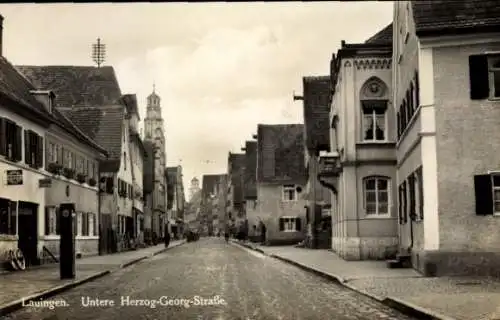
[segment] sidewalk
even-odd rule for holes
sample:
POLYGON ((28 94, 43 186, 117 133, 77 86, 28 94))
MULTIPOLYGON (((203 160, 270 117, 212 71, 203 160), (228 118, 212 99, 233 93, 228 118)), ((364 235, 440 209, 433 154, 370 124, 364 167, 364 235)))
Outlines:
POLYGON ((171 241, 168 249, 162 244, 133 251, 129 251, 106 255, 89 257, 76 260, 76 278, 69 280, 60 280, 59 275, 59 263, 45 265, 24 271, 7 273, 0 276, 0 317, 8 313, 13 311, 21 306, 22 298, 26 301, 31 299, 48 297, 95 279, 153 256, 164 252, 172 248, 184 244, 184 240, 171 241))
POLYGON ((470 320, 500 320, 500 280, 483 277, 442 277, 436 278, 424 277, 413 269, 388 269, 383 261, 345 261, 329 250, 314 250, 291 247, 269 247, 246 243, 239 243, 245 246, 308 270, 338 282, 349 288, 371 297, 390 306, 423 319, 470 320))

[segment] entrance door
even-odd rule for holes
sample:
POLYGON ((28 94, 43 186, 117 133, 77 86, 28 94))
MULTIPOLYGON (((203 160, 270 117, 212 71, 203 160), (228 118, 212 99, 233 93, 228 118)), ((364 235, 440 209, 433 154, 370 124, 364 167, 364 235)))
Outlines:
POLYGON ((38 232, 37 227, 38 223, 38 204, 26 202, 19 202, 18 220, 19 224, 18 233, 18 247, 23 252, 27 266, 38 265, 39 263, 37 246, 38 238, 38 232))

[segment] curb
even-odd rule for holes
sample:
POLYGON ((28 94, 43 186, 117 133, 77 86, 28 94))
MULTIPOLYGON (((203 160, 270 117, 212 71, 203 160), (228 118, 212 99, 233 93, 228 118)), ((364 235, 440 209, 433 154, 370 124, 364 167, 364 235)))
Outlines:
POLYGON ((262 249, 256 248, 250 245, 241 243, 236 243, 245 247, 265 254, 273 258, 295 266, 299 268, 341 285, 349 289, 382 303, 387 306, 399 311, 404 314, 424 320, 456 320, 456 319, 443 315, 400 299, 393 297, 387 297, 383 298, 361 290, 349 284, 346 279, 336 275, 329 274, 314 268, 274 254, 267 254, 262 249))
POLYGON ((66 284, 51 288, 42 292, 31 295, 25 298, 22 298, 10 303, 0 307, 0 318, 10 313, 19 309, 23 306, 23 303, 34 300, 45 299, 75 287, 102 277, 112 272, 110 270, 106 270, 79 280, 74 281, 66 284))
POLYGON ((456 320, 456 319, 446 316, 416 305, 398 298, 392 297, 386 297, 382 302, 386 305, 403 313, 414 317, 419 319, 426 320, 456 320))
POLYGON ((153 253, 133 260, 120 265, 119 267, 113 270, 105 270, 85 278, 51 288, 39 293, 33 294, 25 298, 22 298, 6 304, 7 305, 0 306, 0 318, 6 315, 22 308, 23 304, 33 300, 45 299, 71 289, 78 286, 97 279, 109 274, 137 263, 150 257, 155 256, 164 252, 168 250, 179 246, 185 243, 185 241, 174 245, 170 247, 165 248, 153 253))

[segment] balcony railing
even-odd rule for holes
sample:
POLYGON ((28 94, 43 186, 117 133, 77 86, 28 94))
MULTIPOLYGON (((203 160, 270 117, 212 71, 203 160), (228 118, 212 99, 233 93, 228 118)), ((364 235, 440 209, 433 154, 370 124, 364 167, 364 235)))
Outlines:
POLYGON ((338 176, 341 171, 342 171, 342 167, 340 161, 339 154, 336 152, 332 152, 326 153, 327 152, 320 154, 319 165, 319 175, 325 177, 338 176))

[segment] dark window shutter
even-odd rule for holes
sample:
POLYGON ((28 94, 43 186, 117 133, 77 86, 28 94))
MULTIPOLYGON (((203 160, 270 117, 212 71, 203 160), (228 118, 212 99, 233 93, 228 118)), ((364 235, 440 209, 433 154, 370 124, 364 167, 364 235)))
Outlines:
POLYGON ((98 228, 97 230, 98 226, 97 219, 98 215, 97 214, 93 214, 93 235, 96 236, 98 235, 98 228))
POLYGON ((31 163, 30 138, 30 131, 28 130, 24 130, 24 148, 25 160, 24 162, 28 165, 32 164, 31 163))
POLYGON ((489 175, 475 175, 474 178, 475 198, 476 208, 476 215, 489 215, 493 214, 494 209, 493 196, 491 176, 489 175))
POLYGON ((51 146, 49 142, 47 141, 46 140, 45 149, 45 168, 48 168, 48 164, 52 161, 52 154, 53 150, 50 148, 51 146))
POLYGON ((489 87, 488 64, 488 60, 486 55, 470 55, 469 58, 469 68, 470 90, 470 98, 473 100, 480 100, 488 98, 490 89, 489 87))
POLYGON ((409 94, 409 98, 410 108, 412 110, 412 114, 414 113, 416 109, 414 93, 414 86, 412 81, 410 84, 409 94))
POLYGON ((283 231, 284 229, 284 220, 283 218, 279 218, 279 231, 283 231))
POLYGON ((59 208, 56 208, 56 212, 55 210, 56 216, 56 230, 55 230, 57 235, 61 234, 60 233, 60 212, 59 208))
POLYGON ((6 156, 7 136, 7 123, 4 118, 0 118, 0 155, 6 156))
POLYGON ((301 231, 301 219, 302 218, 298 217, 296 219, 296 231, 301 231))
POLYGON ((45 235, 49 235, 50 233, 50 212, 48 207, 45 207, 45 235))
POLYGON ((419 212, 416 214, 419 214, 421 220, 423 220, 424 216, 424 208, 423 203, 424 205, 423 182, 423 176, 422 172, 423 168, 421 167, 419 167, 416 172, 418 181, 419 183, 418 188, 419 186, 418 194, 419 192, 419 212))
POLYGON ((37 163, 36 161, 37 167, 38 168, 42 168, 43 166, 43 162, 44 156, 43 158, 44 151, 43 138, 44 137, 36 135, 37 141, 37 146, 36 155, 37 163))
POLYGON ((398 190, 398 212, 399 224, 403 224, 402 206, 402 185, 399 185, 398 190))
POLYGON ((404 224, 405 223, 408 221, 408 212, 407 207, 408 209, 407 194, 407 184, 406 179, 403 183, 402 188, 403 188, 402 195, 403 202, 403 206, 402 211, 404 224))
POLYGON ((398 110, 397 115, 397 135, 398 139, 400 138, 401 134, 401 124, 400 117, 400 113, 398 110))
POLYGON ((114 184, 114 182, 113 177, 107 177, 106 180, 106 192, 110 194, 113 194, 114 184))
POLYGON ((17 225, 16 224, 17 222, 15 218, 17 215, 17 201, 10 201, 10 213, 11 217, 10 222, 10 234, 16 235, 16 229, 17 225))
POLYGON ((410 175, 408 179, 409 191, 409 213, 411 220, 415 220, 417 214, 415 209, 416 203, 415 179, 414 174, 410 175))
POLYGON ((22 128, 19 126, 15 125, 16 138, 16 142, 14 148, 15 151, 14 156, 16 157, 14 157, 16 161, 21 161, 22 159, 22 128))
POLYGON ((418 108, 420 105, 420 99, 419 82, 419 74, 417 70, 415 73, 415 108, 418 108))
POLYGON ((59 165, 64 165, 64 148, 62 146, 58 145, 57 148, 58 152, 57 156, 57 160, 59 165))

